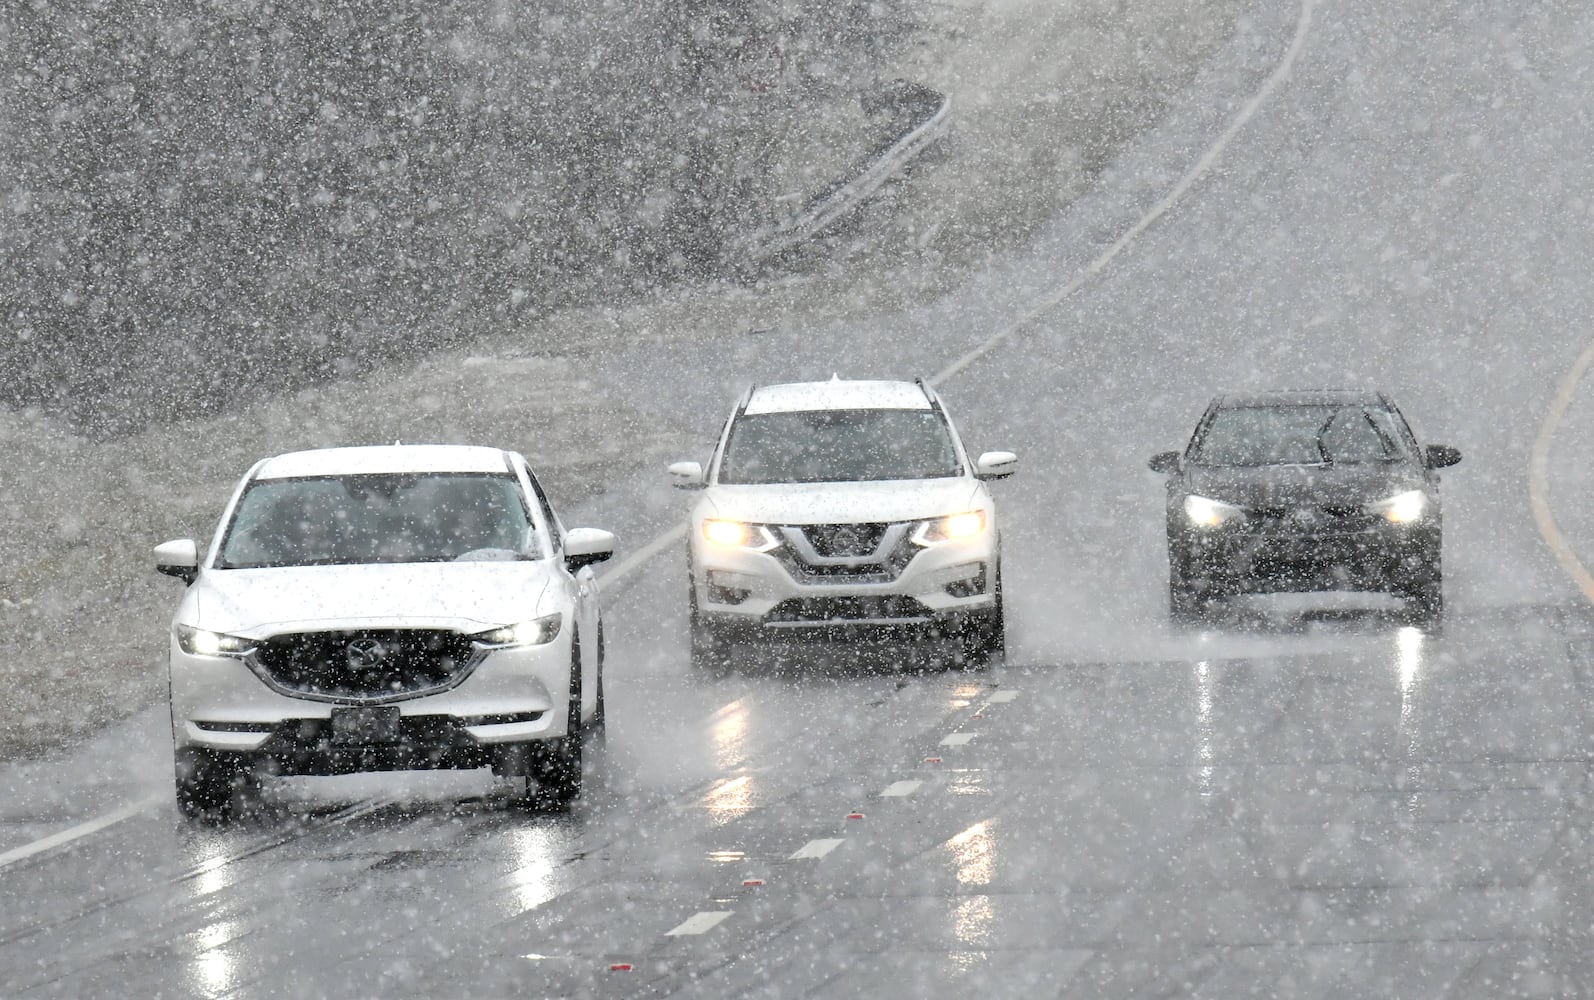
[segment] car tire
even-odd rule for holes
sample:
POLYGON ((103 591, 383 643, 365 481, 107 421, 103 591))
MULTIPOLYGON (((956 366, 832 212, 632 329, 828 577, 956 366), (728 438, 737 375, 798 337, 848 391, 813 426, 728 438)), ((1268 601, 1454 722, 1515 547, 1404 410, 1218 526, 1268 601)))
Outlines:
POLYGON ((581 658, 579 642, 572 647, 571 689, 567 711, 566 735, 559 739, 542 742, 533 748, 528 786, 529 804, 538 811, 566 812, 582 791, 584 750, 588 732, 581 720, 581 658))
POLYGON ((186 747, 177 750, 174 756, 174 782, 177 806, 182 815, 191 819, 225 819, 246 810, 248 804, 256 797, 257 787, 253 773, 236 754, 223 754, 199 748, 186 747))
POLYGON ((694 614, 690 620, 691 643, 691 663, 695 671, 713 675, 723 675, 729 671, 731 664, 732 642, 716 625, 701 620, 694 614))
MULTIPOLYGON (((1171 554, 1169 565, 1168 609, 1170 620, 1176 624, 1193 624, 1204 618, 1205 593, 1192 582, 1184 561, 1171 554)), ((1174 543, 1170 540, 1170 553, 1175 552, 1174 543)))
POLYGON ((1442 566, 1439 554, 1435 551, 1422 558, 1418 567, 1412 570, 1399 592, 1407 600, 1406 614, 1414 623, 1422 625, 1434 625, 1442 620, 1444 611, 1442 566))
POLYGON ((984 614, 969 620, 960 636, 961 646, 959 661, 964 670, 987 670, 994 659, 1005 658, 1006 645, 1005 622, 1005 603, 999 570, 994 595, 995 599, 993 608, 984 614))

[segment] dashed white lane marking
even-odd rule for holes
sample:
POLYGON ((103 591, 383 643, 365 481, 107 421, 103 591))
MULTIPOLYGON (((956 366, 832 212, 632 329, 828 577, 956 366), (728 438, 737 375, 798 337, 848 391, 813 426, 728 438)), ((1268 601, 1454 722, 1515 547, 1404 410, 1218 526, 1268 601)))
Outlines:
POLYGON ((971 742, 974 738, 975 734, 971 733, 955 733, 947 735, 941 742, 942 746, 956 746, 965 745, 971 742))
MULTIPOLYGON (((1186 196, 1192 187, 1212 170, 1229 145, 1279 87, 1288 80, 1307 37, 1318 0, 1302 0, 1293 40, 1274 70, 1192 168, 1149 211, 1073 278, 1032 301, 1029 309, 928 379, 929 384, 939 387, 1069 297, 1100 272, 1141 235, 1186 196)), ((599 577, 600 582, 617 582, 686 535, 687 524, 680 523, 599 577)))
POLYGON ((988 699, 987 704, 994 704, 1011 702, 1017 697, 1019 692, 1011 689, 995 691, 988 699))
POLYGON ((901 780, 892 784, 882 791, 882 797, 906 797, 912 795, 923 783, 919 780, 901 780))
POLYGON ((143 799, 101 816, 0 855, 0 869, 4 867, 98 832, 151 808, 162 799, 162 795, 152 795, 143 799))
POLYGON ((699 935, 703 934, 717 926, 732 915, 732 911, 703 911, 697 913, 666 933, 666 936, 676 936, 699 935))
POLYGON ((833 851, 844 842, 844 838, 825 838, 810 841, 790 856, 789 860, 819 859, 824 857, 833 851))

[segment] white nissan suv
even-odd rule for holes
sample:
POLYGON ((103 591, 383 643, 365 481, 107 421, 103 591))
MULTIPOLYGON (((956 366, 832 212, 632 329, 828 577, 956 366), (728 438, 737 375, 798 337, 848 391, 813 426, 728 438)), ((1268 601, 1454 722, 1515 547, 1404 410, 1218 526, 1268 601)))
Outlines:
POLYGON ((693 663, 705 667, 724 666, 736 642, 775 636, 841 637, 862 634, 957 641, 957 658, 977 668, 1005 649, 999 522, 987 482, 1013 474, 1018 460, 1011 452, 987 452, 971 463, 935 391, 922 381, 831 381, 760 386, 746 391, 725 425, 706 472, 697 462, 677 462, 669 468, 677 488, 701 491, 689 525, 690 615, 693 663))
POLYGON ((615 538, 605 530, 564 528, 522 456, 493 448, 460 446, 395 446, 322 449, 281 455, 258 462, 240 481, 206 552, 189 538, 158 545, 155 568, 188 584, 171 624, 170 689, 177 801, 187 815, 223 814, 246 800, 261 775, 317 775, 376 770, 484 767, 518 780, 518 797, 527 805, 562 809, 580 793, 583 742, 603 721, 602 629, 591 565, 612 555, 615 538))

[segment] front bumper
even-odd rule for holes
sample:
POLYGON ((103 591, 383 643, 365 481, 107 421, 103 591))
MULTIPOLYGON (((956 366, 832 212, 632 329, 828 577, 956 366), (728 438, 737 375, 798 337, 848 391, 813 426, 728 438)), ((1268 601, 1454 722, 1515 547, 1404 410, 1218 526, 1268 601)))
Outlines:
POLYGON ((240 657, 186 654, 173 638, 170 647, 171 714, 174 746, 257 754, 297 762, 291 773, 329 773, 341 769, 336 761, 369 760, 371 766, 348 769, 371 770, 416 767, 473 767, 490 747, 558 738, 566 735, 572 659, 568 634, 544 645, 490 650, 456 687, 386 704, 398 714, 398 737, 379 746, 337 746, 331 736, 333 711, 362 705, 355 699, 331 701, 293 697, 272 688, 240 657))
POLYGON ((1186 577, 1211 589, 1242 593, 1329 590, 1400 590, 1438 565, 1440 534, 1438 526, 1391 526, 1353 533, 1306 533, 1274 534, 1217 531, 1186 534, 1174 542, 1175 563, 1186 577))
POLYGON ((967 620, 992 613, 997 602, 998 554, 996 541, 988 536, 964 542, 945 542, 920 549, 899 570, 891 566, 885 573, 869 568, 820 576, 793 565, 789 556, 738 549, 694 547, 692 583, 700 621, 745 635, 830 637, 860 633, 917 633, 960 630, 967 620))

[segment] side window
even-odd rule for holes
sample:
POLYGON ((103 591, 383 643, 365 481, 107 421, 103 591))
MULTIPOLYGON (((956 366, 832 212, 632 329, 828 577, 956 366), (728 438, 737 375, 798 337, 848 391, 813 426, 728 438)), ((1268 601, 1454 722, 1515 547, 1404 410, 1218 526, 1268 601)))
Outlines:
POLYGON ((541 513, 542 519, 557 536, 549 541, 558 549, 565 532, 565 528, 550 504, 544 491, 529 466, 517 463, 518 471, 523 474, 541 513))

